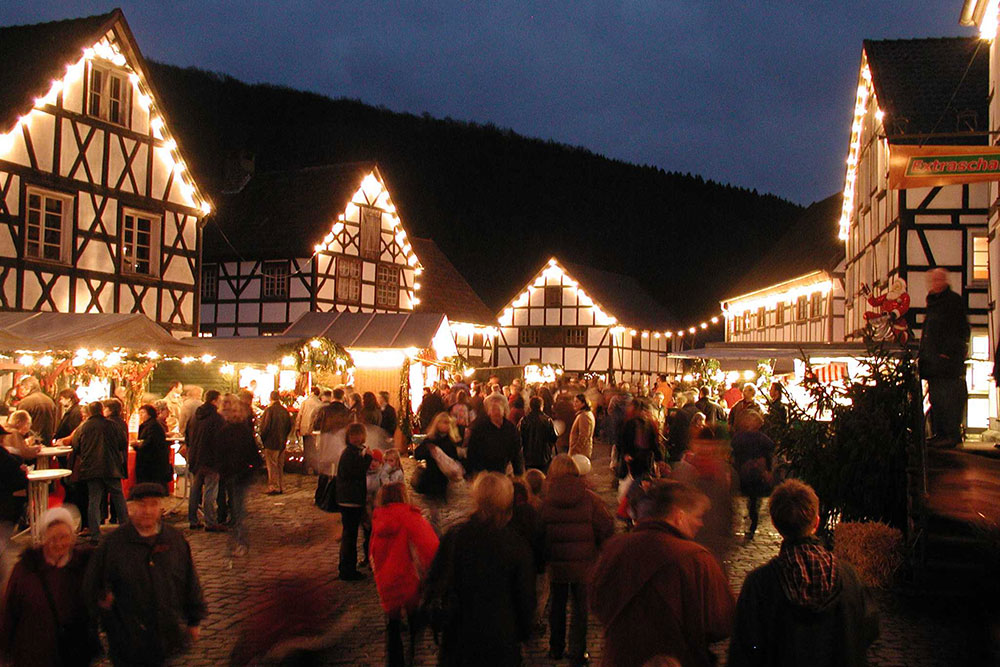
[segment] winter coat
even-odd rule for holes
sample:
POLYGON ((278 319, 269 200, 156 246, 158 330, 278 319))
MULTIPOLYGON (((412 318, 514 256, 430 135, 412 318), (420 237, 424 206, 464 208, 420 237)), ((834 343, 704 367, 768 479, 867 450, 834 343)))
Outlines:
POLYGON ((611 537, 614 532, 614 522, 603 501, 588 488, 583 478, 570 475, 549 480, 548 490, 539 511, 539 523, 543 538, 545 560, 549 564, 550 579, 554 582, 582 582, 586 580, 588 572, 596 558, 601 544, 611 537))
POLYGON ((763 417, 763 412, 760 406, 753 400, 743 399, 735 404, 731 410, 728 419, 728 423, 731 433, 736 433, 742 430, 741 423, 743 413, 749 411, 755 412, 763 417))
POLYGON ((385 432, 391 436, 393 436, 397 430, 398 422, 396 411, 391 405, 387 404, 382 409, 380 422, 380 426, 385 432))
POLYGON ((537 468, 543 471, 547 469, 555 453, 555 444, 557 439, 552 420, 541 411, 531 411, 519 423, 517 427, 526 468, 537 468))
POLYGON ((456 607, 451 622, 442 633, 439 665, 459 665, 507 666, 520 665, 520 642, 528 639, 534 622, 535 602, 535 576, 531 550, 525 540, 508 528, 500 528, 482 521, 475 515, 466 522, 450 530, 443 538, 426 585, 430 591, 450 591, 456 607))
POLYGON ((438 393, 432 391, 424 396, 418 410, 418 417, 420 422, 421 428, 426 430, 430 425, 436 415, 442 412, 446 412, 446 407, 442 398, 438 393))
POLYGON ((627 471, 635 478, 651 473, 653 469, 655 461, 662 461, 664 457, 660 445, 659 431, 655 422, 637 415, 626 422, 622 432, 620 440, 617 444, 618 450, 618 456, 622 464, 619 469, 619 477, 624 477, 627 471), (631 457, 631 461, 625 462, 625 456, 631 457))
POLYGON ((595 418, 591 410, 580 410, 574 420, 570 432, 568 453, 571 455, 581 454, 589 458, 592 454, 593 446, 593 440, 595 425, 595 418))
POLYGON ((337 465, 336 482, 336 498, 338 506, 357 507, 365 507, 367 498, 367 487, 366 483, 367 473, 373 456, 362 447, 348 445, 344 450, 337 465))
POLYGON ((142 446, 136 450, 135 465, 135 474, 137 483, 152 482, 166 485, 173 480, 173 470, 169 460, 170 450, 163 427, 154 417, 140 424, 138 431, 138 439, 142 440, 142 446))
POLYGON ((185 434, 189 424, 195 417, 199 408, 205 404, 199 399, 191 397, 184 400, 180 407, 177 419, 177 429, 180 434, 185 434))
POLYGON ((320 408, 324 405, 321 399, 314 394, 310 394, 308 398, 301 404, 296 420, 296 427, 299 434, 305 436, 311 435, 315 429, 315 418, 320 408))
POLYGON ((706 417, 706 425, 713 425, 719 422, 725 421, 726 418, 721 407, 707 398, 707 397, 699 398, 694 404, 698 411, 702 412, 706 417))
POLYGON ((214 470, 219 473, 222 480, 231 479, 244 481, 250 478, 254 469, 260 469, 262 461, 251 427, 245 422, 225 422, 223 426, 219 431, 216 440, 216 462, 214 470))
POLYGON ((185 437, 187 449, 187 459, 189 471, 196 474, 203 468, 215 471, 217 464, 216 452, 218 432, 222 429, 224 422, 215 405, 208 403, 203 403, 195 411, 194 417, 187 422, 185 437))
POLYGON ((404 609, 415 610, 420 598, 422 580, 426 577, 437 551, 439 540, 432 527, 414 506, 403 503, 393 503, 375 509, 372 515, 372 532, 370 546, 370 558, 376 586, 383 609, 388 613, 404 609))
POLYGON ((79 480, 84 481, 92 479, 120 479, 126 477, 121 452, 127 447, 127 443, 120 430, 111 420, 101 416, 91 416, 73 433, 72 445, 76 458, 75 471, 79 480))
POLYGON ((452 459, 457 460, 457 450, 456 445, 446 433, 427 437, 416 449, 414 453, 415 460, 426 462, 426 467, 420 470, 414 477, 414 490, 420 494, 434 498, 442 498, 446 497, 449 480, 445 474, 441 472, 437 463, 431 454, 431 445, 435 446, 452 459))
POLYGON ((776 447, 774 442, 760 431, 741 431, 734 436, 731 443, 734 466, 738 473, 741 491, 745 496, 763 497, 769 495, 772 485, 770 475, 773 465, 773 455, 776 447))
POLYGON ((716 663, 707 646, 728 636, 732 625, 734 602, 726 577, 717 562, 707 549, 683 537, 664 521, 642 520, 630 533, 615 536, 606 543, 594 569, 589 591, 590 606, 605 628, 604 650, 601 664, 609 667, 621 665, 641 665, 654 656, 669 655, 686 667, 707 667, 716 663))
POLYGON ((60 439, 67 437, 83 422, 84 418, 82 408, 79 404, 75 404, 66 410, 62 415, 56 428, 53 438, 60 439))
POLYGON ((55 401, 40 390, 35 390, 25 397, 17 405, 18 409, 27 411, 32 419, 32 430, 39 435, 42 443, 47 446, 51 442, 57 422, 57 411, 55 401))
POLYGON ((33 460, 37 458, 37 445, 29 445, 27 439, 20 432, 15 431, 7 433, 0 438, 3 448, 12 454, 19 457, 23 460, 33 460))
POLYGON ((0 626, 0 663, 20 665, 64 667, 89 665, 99 647, 96 626, 91 620, 82 591, 82 585, 91 551, 85 548, 78 548, 73 551, 67 564, 58 568, 47 564, 40 547, 26 549, 13 569, 8 585, 0 626), (60 652, 77 657, 74 662, 66 663, 61 661, 60 652), (57 622, 45 591, 47 587, 59 617, 57 622))
POLYGON ((21 468, 21 460, 0 447, 0 521, 17 522, 21 517, 26 500, 26 496, 13 496, 15 492, 26 490, 28 486, 26 474, 21 468))
POLYGON ((572 399, 564 393, 560 393, 554 401, 552 408, 552 416, 554 421, 557 420, 562 422, 562 433, 558 436, 556 445, 559 452, 567 451, 569 447, 570 430, 575 418, 575 412, 573 406, 572 399))
POLYGON ((380 487, 395 483, 401 483, 405 481, 405 476, 402 467, 390 468, 387 464, 383 464, 378 472, 378 486, 380 487))
POLYGON ((85 599, 95 615, 99 613, 101 623, 107 633, 112 660, 117 664, 156 664, 179 652, 187 643, 187 626, 198 626, 207 613, 189 545, 179 531, 166 524, 161 525, 161 532, 151 540, 140 536, 133 525, 129 523, 119 528, 104 539, 90 560, 83 586, 85 599), (110 610, 99 609, 98 604, 109 592, 114 596, 110 610))
POLYGON ((925 379, 958 378, 964 376, 970 330, 967 311, 962 297, 949 288, 941 292, 927 295, 926 314, 921 333, 918 357, 920 375, 925 379))
POLYGON ((512 466, 515 475, 523 474, 524 466, 519 439, 516 427, 505 419, 498 428, 489 417, 485 416, 477 420, 470 428, 467 450, 468 471, 473 474, 483 471, 499 472, 504 475, 509 462, 512 466))
POLYGON ((878 636, 878 622, 877 613, 870 598, 849 564, 836 559, 837 575, 833 587, 807 607, 790 600, 782 585, 779 560, 775 558, 747 575, 737 603, 735 626, 729 649, 728 664, 733 667, 788 667, 806 664, 817 667, 861 667, 867 664, 866 653, 869 646, 878 636))
POLYGON ((288 437, 292 430, 293 424, 291 417, 287 409, 279 402, 272 402, 264 411, 260 426, 260 435, 264 448, 273 451, 281 451, 285 449, 288 437))

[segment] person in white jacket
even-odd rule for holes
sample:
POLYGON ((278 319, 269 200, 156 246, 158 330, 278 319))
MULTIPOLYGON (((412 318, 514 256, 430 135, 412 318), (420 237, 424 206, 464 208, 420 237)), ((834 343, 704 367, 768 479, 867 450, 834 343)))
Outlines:
POLYGON ((300 407, 296 421, 295 429, 301 438, 303 447, 303 455, 310 474, 318 469, 316 438, 313 434, 315 427, 315 419, 317 410, 323 405, 320 395, 321 391, 319 387, 314 385, 309 396, 305 400, 300 407))

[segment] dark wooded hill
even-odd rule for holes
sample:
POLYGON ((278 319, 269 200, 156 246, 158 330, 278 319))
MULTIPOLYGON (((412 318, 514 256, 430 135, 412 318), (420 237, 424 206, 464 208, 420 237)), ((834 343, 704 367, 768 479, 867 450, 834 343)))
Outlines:
POLYGON ((715 314, 729 282, 758 258, 803 209, 783 199, 691 176, 605 158, 585 149, 522 136, 494 126, 392 112, 354 100, 338 99, 271 85, 249 85, 223 75, 150 62, 152 78, 172 128, 200 184, 212 195, 226 182, 226 165, 242 152, 254 155, 256 172, 362 160, 378 161, 407 230, 413 235, 432 238, 490 306, 499 310, 549 256, 632 276, 678 318, 675 327, 715 314))

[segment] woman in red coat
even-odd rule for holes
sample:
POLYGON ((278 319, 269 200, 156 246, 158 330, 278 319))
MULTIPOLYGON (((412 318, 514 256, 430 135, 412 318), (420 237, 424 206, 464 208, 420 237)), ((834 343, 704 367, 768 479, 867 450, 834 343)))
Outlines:
POLYGON ((405 484, 398 482, 381 487, 377 499, 377 506, 373 513, 370 559, 379 597, 387 618, 387 664, 393 667, 405 664, 401 628, 402 615, 404 610, 409 618, 411 655, 416 637, 414 630, 413 612, 417 609, 420 600, 422 583, 437 551, 439 540, 431 525, 426 521, 417 508, 409 504, 405 484))

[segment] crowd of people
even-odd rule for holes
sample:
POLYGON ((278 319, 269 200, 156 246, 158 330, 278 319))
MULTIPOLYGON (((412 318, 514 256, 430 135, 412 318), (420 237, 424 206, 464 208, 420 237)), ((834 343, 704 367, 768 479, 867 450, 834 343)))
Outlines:
POLYGON ((268 406, 253 406, 253 397, 173 384, 164 397, 139 407, 139 432, 130 442, 120 400, 82 405, 65 391, 54 403, 27 377, 16 410, 8 417, 0 459, 3 536, 9 537, 23 507, 24 471, 40 441, 70 444, 73 475, 66 499, 88 509, 78 520, 64 508, 51 509, 42 519, 42 544, 23 553, 10 577, 0 618, 0 658, 14 664, 89 664, 99 652, 98 627, 104 630, 114 664, 160 664, 197 639, 206 610, 190 548, 182 533, 163 521, 163 501, 173 477, 168 441, 181 435, 189 477, 188 528, 227 533, 233 558, 249 552, 245 500, 256 471, 267 469, 266 494, 284 493, 284 457, 289 441, 300 440, 307 469, 318 474, 316 505, 340 515, 339 578, 348 583, 372 577, 385 617, 387 664, 406 665, 423 630, 432 630, 443 665, 520 665, 523 642, 547 632, 549 658, 587 665, 590 613, 604 626, 602 665, 715 664, 708 645, 731 636, 729 662, 734 665, 864 664, 865 650, 878 631, 870 604, 849 565, 838 561, 814 535, 819 522, 818 501, 811 489, 795 479, 778 484, 769 427, 788 418, 779 387, 772 385, 768 403, 758 401, 756 385, 732 386, 718 397, 661 380, 649 392, 592 382, 527 386, 518 379, 503 387, 495 377, 484 383, 447 382, 426 390, 415 416, 419 435, 407 449, 398 442, 399 417, 387 394, 315 387, 294 413, 272 392, 268 406), (737 602, 730 591, 725 570, 733 543, 733 504, 738 491, 748 498, 747 540, 753 539, 762 498, 769 496, 771 520, 784 539, 779 555, 749 576, 737 602), (594 488, 591 459, 596 439, 612 444, 611 471, 620 503, 610 509, 594 488), (447 530, 443 516, 462 484, 468 484, 473 513, 447 530), (135 482, 125 500, 121 480, 128 475, 128 447, 135 449, 135 482), (105 518, 120 526, 98 541, 105 518), (407 475, 400 455, 414 458, 407 475))

